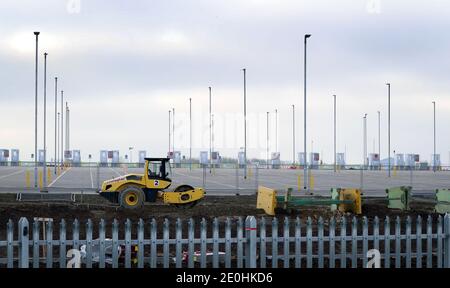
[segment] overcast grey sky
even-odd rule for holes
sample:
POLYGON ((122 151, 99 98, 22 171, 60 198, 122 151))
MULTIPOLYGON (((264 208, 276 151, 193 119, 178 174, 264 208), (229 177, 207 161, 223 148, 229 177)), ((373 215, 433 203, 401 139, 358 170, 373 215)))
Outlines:
POLYGON ((442 0, 419 1, 415 0, 317 0, 313 1, 283 0, 139 0, 132 1, 107 0, 40 0, 1 0, 0 5, 0 148, 19 148, 24 160, 34 151, 34 31, 40 31, 39 145, 42 149, 43 52, 48 52, 48 151, 51 156, 54 150, 54 77, 59 77, 59 88, 64 90, 71 109, 71 149, 80 149, 84 160, 90 152, 97 160, 100 149, 119 149, 124 155, 130 146, 147 151, 150 156, 165 156, 168 149, 168 110, 174 107, 176 115, 175 149, 187 156, 189 145, 188 98, 193 100, 193 154, 197 157, 200 150, 209 150, 208 117, 208 86, 213 86, 214 146, 224 156, 235 157, 243 142, 242 113, 243 109, 242 68, 247 68, 249 157, 266 158, 266 111, 270 112, 270 150, 275 151, 275 129, 274 110, 278 108, 278 145, 282 160, 292 160, 292 104, 296 104, 296 152, 303 151, 303 34, 312 33, 308 46, 308 146, 321 153, 325 162, 332 162, 333 145, 332 94, 338 96, 338 152, 347 152, 347 162, 361 163, 363 151, 362 134, 362 116, 368 112, 368 149, 371 153, 377 138, 377 110, 382 112, 382 159, 387 155, 387 82, 392 83, 392 149, 399 153, 420 153, 423 160, 431 160, 433 118, 432 101, 437 101, 437 150, 446 164, 449 160, 450 142, 450 56, 450 2, 442 0))

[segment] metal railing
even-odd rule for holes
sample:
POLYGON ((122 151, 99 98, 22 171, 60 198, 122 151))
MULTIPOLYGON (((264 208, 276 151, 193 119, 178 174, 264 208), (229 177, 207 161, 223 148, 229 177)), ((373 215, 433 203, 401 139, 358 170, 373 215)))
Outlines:
MULTIPOLYGON (((131 162, 127 161, 114 163, 110 161, 108 162, 102 163, 94 161, 90 161, 86 162, 80 162, 78 163, 66 162, 62 165, 59 161, 56 166, 91 167, 101 166, 102 167, 119 167, 126 166, 130 168, 137 168, 145 166, 143 162, 131 162)), ((304 169, 304 165, 296 163, 283 162, 278 164, 267 163, 264 161, 256 161, 247 163, 247 167, 258 166, 256 167, 267 169, 304 169)), ((388 165, 386 164, 371 165, 369 164, 352 163, 343 165, 337 164, 335 169, 342 170, 357 170, 361 169, 368 170, 388 170, 388 165)), ((425 162, 412 165, 405 164, 399 165, 392 163, 389 169, 398 171, 405 170, 428 171, 434 171, 432 163, 425 162)), ((172 168, 187 168, 197 169, 205 166, 208 167, 209 163, 201 164, 198 160, 191 163, 187 160, 183 160, 178 163, 171 162, 170 164, 172 168)), ((0 162, 0 167, 34 167, 35 163, 34 161, 27 161, 9 162, 0 162)), ((317 170, 334 170, 334 164, 326 163, 320 163, 318 164, 309 164, 308 167, 317 170)), ((225 161, 215 165, 219 168, 234 168, 237 166, 245 166, 235 161, 225 161)), ((446 171, 450 170, 450 165, 436 165, 436 171, 446 171)), ((54 162, 47 161, 46 166, 49 167, 55 167, 54 162)), ((43 163, 38 161, 38 167, 42 167, 43 163)))
MULTIPOLYGON (((386 170, 371 170, 364 166, 347 166, 348 169, 339 169, 335 172, 329 167, 319 167, 307 170, 307 178, 305 182, 303 169, 290 169, 286 168, 274 169, 256 165, 248 165, 246 168, 238 165, 214 167, 216 166, 201 165, 194 167, 179 167, 175 166, 172 171, 173 188, 180 184, 187 184, 197 187, 202 187, 208 192, 221 194, 228 193, 232 195, 243 193, 254 194, 260 185, 283 191, 288 187, 297 192, 307 192, 323 194, 328 194, 331 188, 359 188, 370 196, 374 194, 383 195, 386 188, 398 186, 413 186, 413 193, 420 192, 432 193, 437 189, 450 189, 450 171, 444 167, 440 171, 424 170, 393 170, 389 178, 386 170)), ((11 192, 18 192, 38 190, 64 192, 92 192, 100 190, 102 182, 129 173, 144 173, 143 168, 134 163, 130 165, 125 163, 117 166, 101 166, 96 163, 92 163, 88 165, 70 166, 63 169, 51 167, 45 169, 39 168, 38 184, 36 188, 33 175, 34 171, 31 167, 23 166, 16 167, 6 166, 0 166, 0 191, 11 192), (43 183, 43 176, 46 172, 47 183, 43 183)))
POLYGON ((415 219, 408 217, 404 219, 397 218, 393 221, 387 217, 383 220, 362 218, 353 218, 349 222, 345 217, 313 220, 309 218, 305 221, 286 218, 282 221, 276 218, 270 219, 248 216, 245 221, 241 218, 220 221, 216 218, 209 223, 204 219, 198 224, 192 219, 185 221, 178 219, 172 224, 167 218, 160 224, 154 218, 147 223, 141 219, 136 224, 127 219, 123 226, 115 219, 110 226, 102 219, 96 228, 90 219, 82 225, 77 219, 70 225, 62 219, 58 226, 49 218, 43 228, 39 219, 30 224, 26 218, 21 218, 16 229, 13 221, 8 221, 6 229, 6 239, 0 239, 0 267, 35 267, 77 267, 77 261, 80 267, 127 267, 166 267, 226 267, 246 267, 250 268, 263 267, 297 267, 331 267, 368 267, 373 263, 375 267, 420 267, 450 268, 450 215, 436 217, 423 219, 419 216, 415 219), (83 255, 77 259, 75 255, 83 255))

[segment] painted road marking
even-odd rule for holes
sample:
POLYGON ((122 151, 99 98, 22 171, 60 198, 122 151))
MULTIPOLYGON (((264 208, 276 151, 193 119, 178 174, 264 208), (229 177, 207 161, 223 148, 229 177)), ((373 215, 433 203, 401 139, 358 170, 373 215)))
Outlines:
POLYGON ((5 173, 12 171, 17 171, 18 168, 20 171, 20 167, 16 167, 4 166, 0 166, 0 172, 5 173))
POLYGON ((17 171, 6 175, 0 176, 0 179, 6 178, 10 176, 16 175, 21 173, 25 171, 23 170, 19 170, 21 171, 17 171))
POLYGON ((110 167, 109 168, 119 176, 122 176, 122 174, 121 174, 114 169, 110 167))
POLYGON ((58 180, 64 175, 65 175, 65 173, 69 171, 72 167, 69 168, 62 173, 49 184, 48 187, 50 187, 58 180))

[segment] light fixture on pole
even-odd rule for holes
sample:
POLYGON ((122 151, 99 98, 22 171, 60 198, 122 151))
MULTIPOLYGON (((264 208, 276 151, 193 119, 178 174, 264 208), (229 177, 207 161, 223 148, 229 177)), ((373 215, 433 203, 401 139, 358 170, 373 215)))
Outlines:
POLYGON ((336 148, 336 95, 333 95, 334 101, 334 170, 335 174, 337 170, 336 159, 337 158, 336 151, 337 153, 336 148))
POLYGON ((243 73, 243 77, 244 83, 243 87, 244 89, 244 179, 247 179, 247 128, 246 123, 247 125, 246 118, 246 68, 242 69, 243 73))
POLYGON ((57 172, 57 156, 58 154, 57 149, 58 151, 57 144, 57 138, 58 140, 57 131, 58 131, 57 124, 58 123, 57 116, 57 82, 58 78, 56 76, 55 79, 55 143, 54 162, 54 173, 56 176, 57 172))
POLYGON ((212 166, 212 111, 211 96, 212 92, 211 91, 211 87, 207 87, 209 88, 209 135, 210 140, 209 155, 209 169, 210 175, 212 172, 211 168, 212 166))
POLYGON ((173 128, 172 135, 172 148, 173 156, 175 156, 175 144, 174 146, 175 138, 175 108, 172 108, 172 130, 173 128))
POLYGON ((44 187, 47 187, 47 175, 46 170, 47 166, 46 161, 47 161, 46 156, 47 156, 46 135, 46 90, 47 70, 47 55, 49 54, 45 52, 44 55, 44 106, 43 111, 44 119, 43 124, 44 122, 43 131, 44 138, 43 145, 44 156, 43 163, 43 183, 44 187))
POLYGON ((304 189, 307 190, 309 186, 308 184, 307 169, 308 164, 307 157, 307 92, 307 73, 306 75, 307 69, 307 39, 312 36, 309 34, 305 34, 304 37, 304 163, 304 189))
POLYGON ((35 143, 34 164, 34 187, 37 188, 38 186, 38 178, 37 151, 37 128, 38 100, 38 37, 40 33, 41 32, 34 32, 36 44, 35 45, 35 143))
POLYGON ((432 102, 433 106, 433 171, 436 172, 436 156, 437 158, 436 151, 436 102, 434 101, 432 102))
POLYGON ((363 161, 364 169, 366 168, 367 162, 367 124, 367 113, 366 113, 363 118, 363 155, 363 161))
POLYGON ((212 119, 211 97, 211 87, 208 87, 209 91, 209 172, 211 175, 212 157, 212 119))
POLYGON ((60 130, 59 128, 60 124, 60 112, 57 112, 57 131, 56 135, 57 139, 57 147, 56 152, 57 155, 56 164, 57 162, 59 166, 60 161, 59 157, 60 157, 60 140, 59 136, 60 130))
POLYGON ((61 164, 60 162, 61 167, 63 167, 64 161, 64 123, 64 112, 63 108, 64 98, 64 92, 65 91, 61 90, 61 127, 61 136, 60 134, 61 140, 61 147, 60 151, 61 155, 61 160, 60 158, 61 164))
POLYGON ((169 112, 169 128, 168 126, 169 130, 168 128, 169 134, 169 146, 168 153, 170 158, 171 156, 171 110, 167 111, 169 112))
POLYGON ((269 112, 266 113, 267 130, 266 134, 267 138, 266 141, 267 139, 266 146, 266 160, 267 170, 269 167, 269 112))
POLYGON ((192 100, 193 99, 189 98, 189 110, 190 128, 189 126, 190 133, 189 140, 190 144, 189 153, 189 160, 190 170, 192 170, 192 100))
POLYGON ((388 87, 388 177, 391 177, 391 165, 390 148, 390 89, 391 85, 390 83, 386 83, 386 84, 388 87))
POLYGON ((212 131, 212 153, 214 153, 214 140, 215 142, 214 133, 214 114, 211 114, 211 121, 212 125, 211 123, 212 127, 211 129, 212 131))
POLYGON ((293 160, 292 165, 295 166, 295 105, 292 105, 292 116, 293 128, 292 132, 293 134, 293 147, 292 145, 293 153, 293 160))
POLYGON ((275 152, 279 152, 278 149, 278 116, 277 109, 275 109, 275 152))
POLYGON ((66 127, 65 132, 65 150, 64 148, 65 153, 65 157, 66 159, 71 157, 70 148, 70 110, 68 106, 68 102, 66 100, 66 112, 65 123, 66 127))
POLYGON ((378 115, 378 154, 380 162, 380 170, 381 168, 381 137, 381 118, 380 111, 377 111, 378 115))

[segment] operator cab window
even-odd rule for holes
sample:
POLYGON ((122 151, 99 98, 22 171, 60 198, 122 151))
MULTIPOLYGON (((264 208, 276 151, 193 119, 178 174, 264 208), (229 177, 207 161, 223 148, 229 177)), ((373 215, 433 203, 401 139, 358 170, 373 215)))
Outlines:
POLYGON ((149 162, 148 169, 148 177, 153 178, 163 178, 162 167, 161 162, 157 162, 151 161, 153 162, 149 162))
POLYGON ((163 165, 161 162, 157 161, 150 161, 148 165, 148 177, 151 178, 155 178, 166 179, 169 175, 170 169, 170 165, 168 170, 167 168, 167 165, 163 165))

